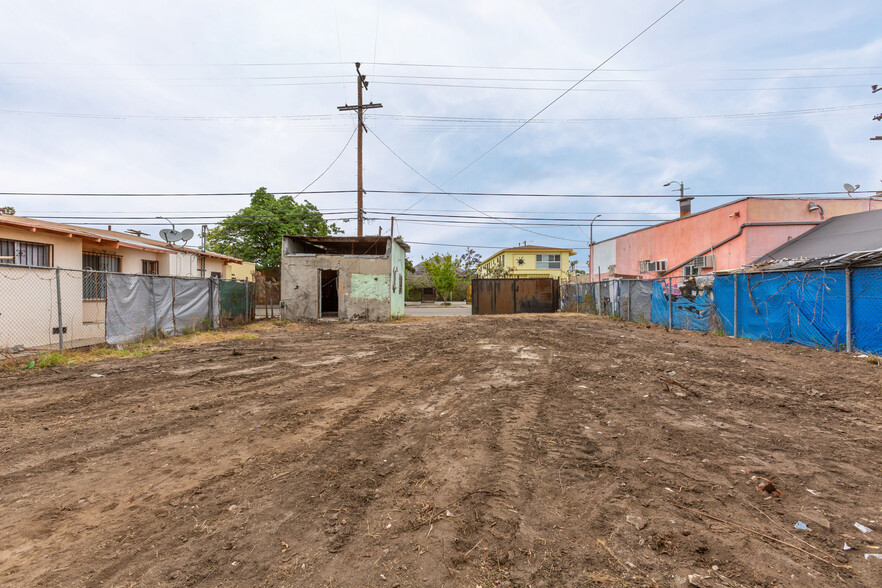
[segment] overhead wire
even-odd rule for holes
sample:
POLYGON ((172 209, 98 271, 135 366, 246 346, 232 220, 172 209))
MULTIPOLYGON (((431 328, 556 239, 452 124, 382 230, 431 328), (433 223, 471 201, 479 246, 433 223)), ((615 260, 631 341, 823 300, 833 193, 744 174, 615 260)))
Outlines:
MULTIPOLYGON (((570 193, 449 191, 442 189, 435 191, 384 189, 367 189, 364 191, 380 194, 390 194, 420 196, 425 195, 509 197, 548 198, 621 198, 668 199, 672 197, 665 194, 613 193, 570 193)), ((30 191, 1 191, 0 196, 58 196, 81 197, 196 197, 229 196, 250 196, 254 192, 52 192, 30 191)), ((693 198, 799 197, 808 196, 847 196, 847 191, 841 189, 833 191, 809 191, 750 193, 713 193, 691 194, 693 198)), ((268 190, 271 194, 282 195, 306 194, 311 195, 335 195, 357 193, 355 189, 343 190, 268 190)), ((878 195, 878 190, 855 190, 853 194, 878 195)), ((435 184, 411 168, 416 173, 437 188, 435 184)), ((473 210, 469 204, 458 201, 473 210)), ((373 131, 375 137, 380 138, 373 131)))
POLYGON ((486 156, 531 122, 577 87, 580 83, 597 71, 604 65, 610 61, 641 37, 674 10, 687 0, 679 0, 676 4, 640 32, 597 66, 586 74, 578 81, 556 97, 523 123, 513 130, 452 176, 442 183, 442 186, 448 183, 460 175, 486 156))
MULTIPOLYGON (((417 170, 405 160, 379 137, 374 130, 372 134, 388 151, 412 171, 428 183, 440 190, 461 204, 489 218, 496 218, 491 215, 461 200, 452 194, 444 191, 443 189, 417 170)), ((545 237, 568 241, 576 241, 570 239, 538 232, 522 227, 514 227, 521 230, 545 237)), ((426 198, 422 198, 402 212, 409 210, 426 198)))

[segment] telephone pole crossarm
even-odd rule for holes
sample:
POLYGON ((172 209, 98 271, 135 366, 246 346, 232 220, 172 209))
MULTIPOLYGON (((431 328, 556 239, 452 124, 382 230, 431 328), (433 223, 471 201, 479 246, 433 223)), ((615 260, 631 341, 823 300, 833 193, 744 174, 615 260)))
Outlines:
POLYGON ((363 141, 363 133, 366 129, 363 120, 364 111, 369 109, 382 108, 382 103, 376 103, 363 104, 363 89, 368 89, 368 83, 365 75, 360 73, 360 63, 355 63, 356 70, 357 74, 358 104, 351 106, 350 105, 338 106, 338 111, 356 111, 358 117, 357 140, 357 233, 359 237, 363 237, 363 199, 364 195, 363 182, 363 157, 362 153, 363 141))

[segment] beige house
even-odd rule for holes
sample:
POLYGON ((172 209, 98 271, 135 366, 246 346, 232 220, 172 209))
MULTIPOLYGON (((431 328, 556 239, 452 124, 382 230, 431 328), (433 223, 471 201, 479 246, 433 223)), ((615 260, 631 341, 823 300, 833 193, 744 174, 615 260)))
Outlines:
POLYGON ((224 277, 226 266, 242 264, 241 260, 218 254, 185 247, 173 247, 162 241, 115 231, 81 227, 4 214, 0 216, 0 349, 20 345, 31 347, 48 345, 61 327, 66 341, 78 341, 80 345, 103 341, 106 304, 106 282, 100 272, 112 272, 194 278, 224 277), (59 292, 63 324, 59 327, 59 292))

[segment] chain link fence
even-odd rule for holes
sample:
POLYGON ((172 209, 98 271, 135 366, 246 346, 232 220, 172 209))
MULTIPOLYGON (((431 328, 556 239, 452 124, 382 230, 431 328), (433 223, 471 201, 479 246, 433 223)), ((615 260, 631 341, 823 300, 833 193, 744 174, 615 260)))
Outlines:
POLYGON ((61 350, 105 343, 115 345, 154 337, 173 336, 252 320, 251 283, 229 280, 119 274, 110 272, 5 265, 0 265, 0 353, 9 354, 31 351, 61 350))
POLYGON ((259 318, 275 318, 281 316, 281 310, 280 306, 281 298, 281 290, 279 280, 267 278, 259 274, 255 279, 253 286, 254 288, 254 302, 255 310, 254 315, 259 318))
POLYGON ((623 279, 598 282, 566 283, 561 286, 561 308, 566 311, 592 314, 615 317, 634 322, 650 322, 652 286, 652 281, 623 279))
POLYGON ((566 311, 591 313, 634 321, 648 321, 668 328, 718 333, 737 337, 836 350, 856 350, 882 355, 882 266, 811 270, 751 272, 687 278, 667 278, 656 280, 613 280, 596 283, 572 283, 562 286, 562 309, 566 311))

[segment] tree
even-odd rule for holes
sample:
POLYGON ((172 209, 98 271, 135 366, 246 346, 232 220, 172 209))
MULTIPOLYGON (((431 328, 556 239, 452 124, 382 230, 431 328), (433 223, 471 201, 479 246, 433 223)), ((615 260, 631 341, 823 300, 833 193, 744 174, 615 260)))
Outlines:
POLYGON ((206 239, 207 247, 212 251, 255 263, 261 271, 279 269, 281 264, 281 242, 284 235, 326 236, 343 232, 335 225, 327 223, 319 210, 309 202, 297 203, 291 195, 284 195, 278 198, 261 187, 251 195, 250 205, 222 221, 208 232, 206 239))
POLYGON ((463 271, 463 276, 466 280, 470 280, 476 275, 477 267, 481 262, 481 255, 471 248, 468 248, 466 252, 459 257, 460 265, 463 271))
POLYGON ((442 294, 447 293, 445 300, 451 296, 457 282, 457 270, 460 265, 460 258, 454 258, 449 252, 443 255, 437 253, 427 259, 423 257, 423 265, 429 275, 431 275, 433 284, 436 290, 442 294))
POLYGON ((0 214, 9 215, 15 215, 16 212, 14 207, 10 206, 4 206, 0 207, 0 214))

